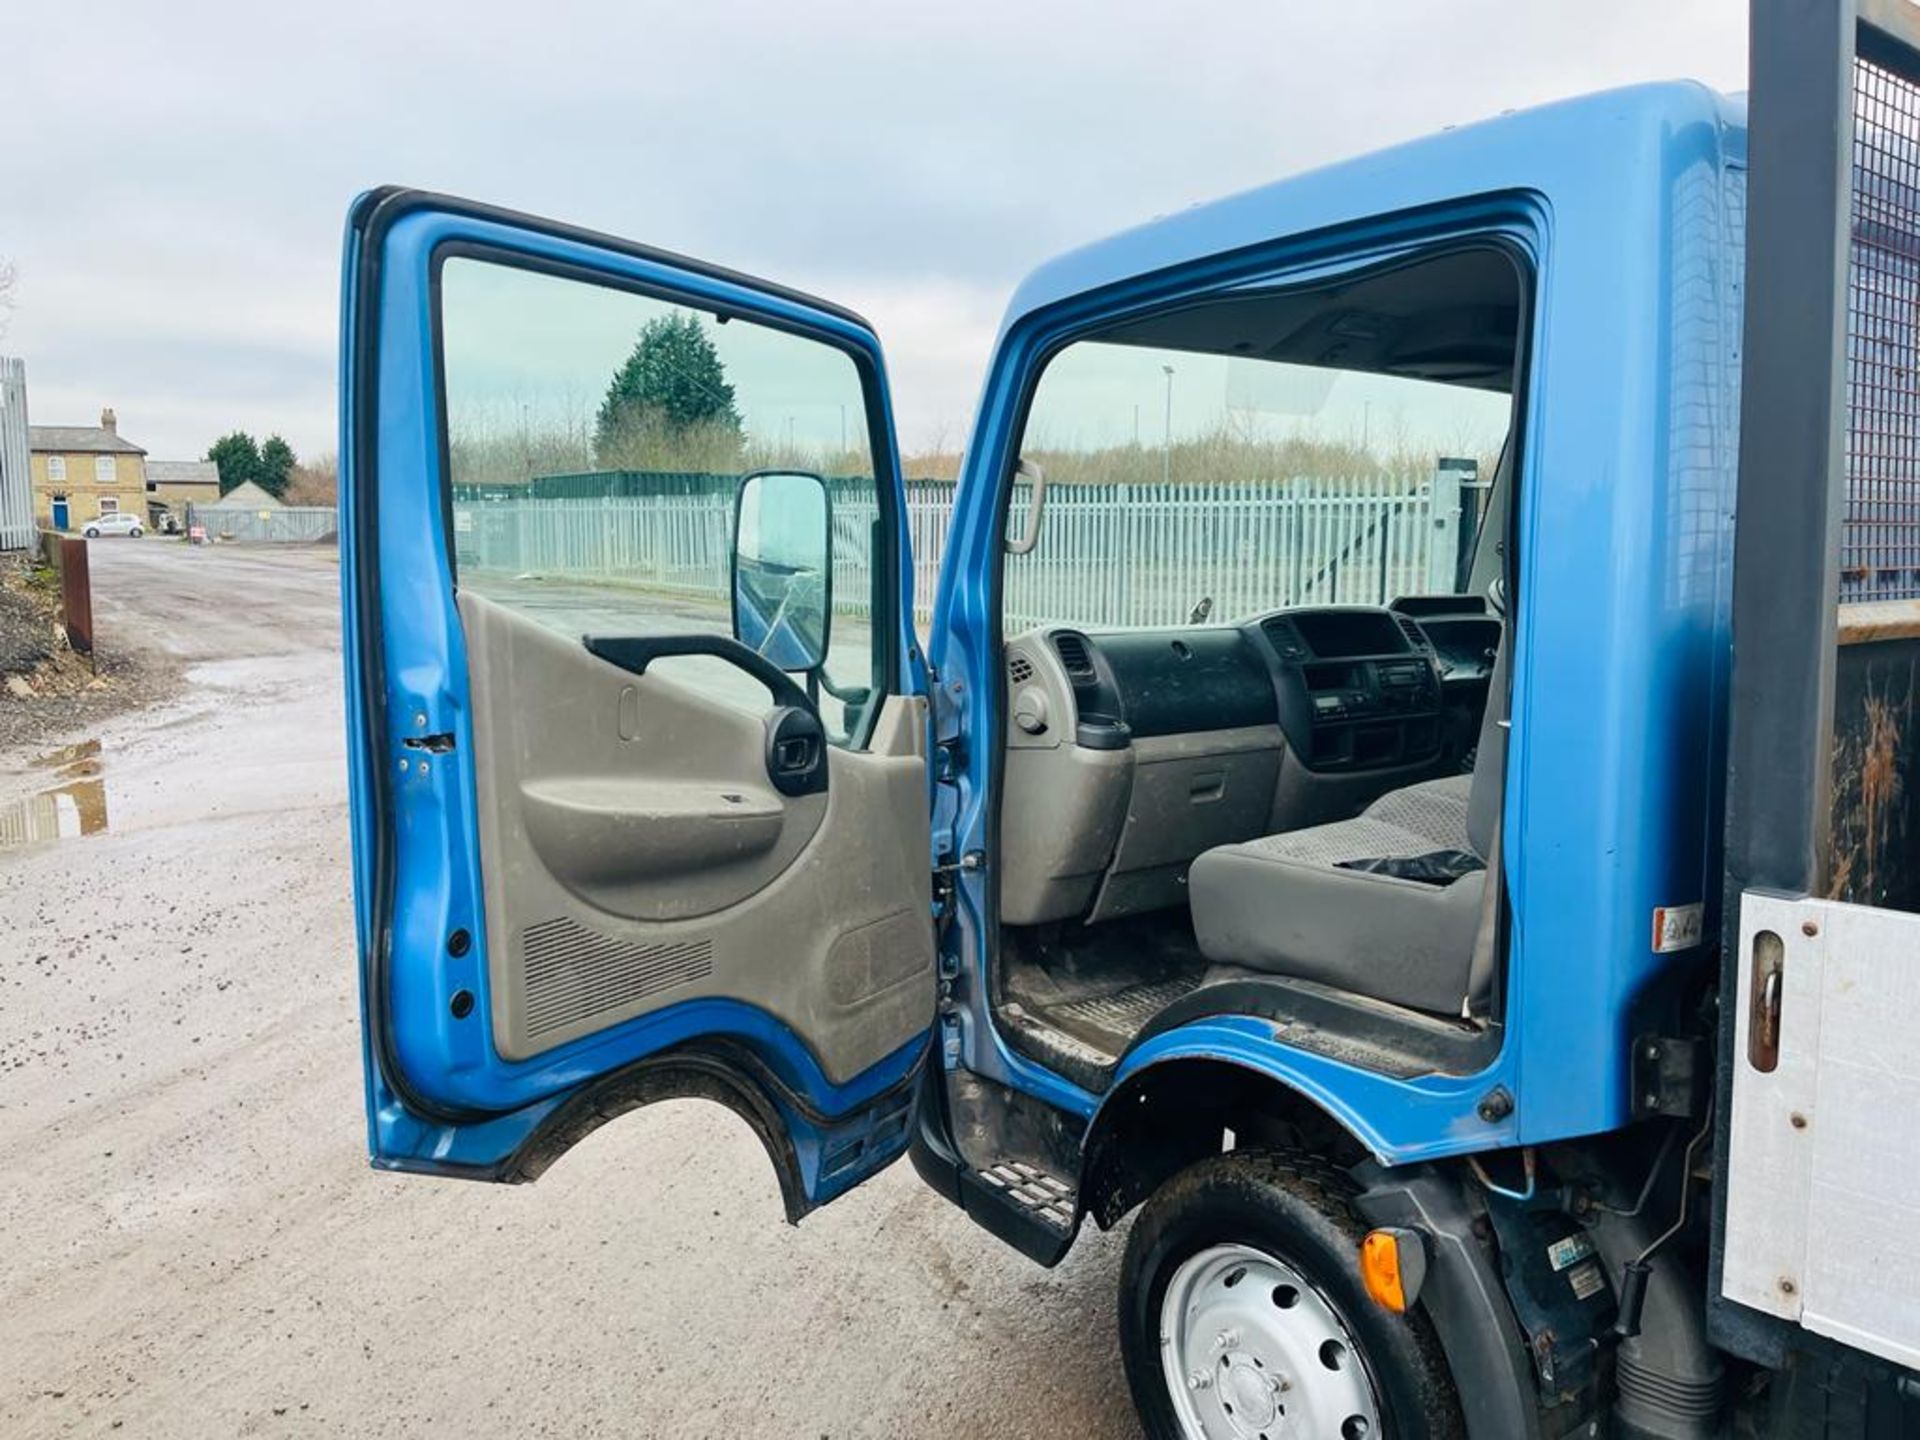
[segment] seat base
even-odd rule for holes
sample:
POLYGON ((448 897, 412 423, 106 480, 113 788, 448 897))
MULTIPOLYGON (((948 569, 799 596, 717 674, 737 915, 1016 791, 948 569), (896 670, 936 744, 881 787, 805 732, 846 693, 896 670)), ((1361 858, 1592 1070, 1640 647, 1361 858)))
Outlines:
POLYGON ((1467 849, 1468 777, 1451 777, 1391 792, 1357 818, 1209 850, 1195 861, 1189 875, 1192 914, 1199 947, 1210 961, 1310 980, 1415 1009, 1457 1015, 1468 995, 1471 960, 1482 912, 1484 871, 1439 887, 1370 871, 1342 868, 1343 862, 1467 849))

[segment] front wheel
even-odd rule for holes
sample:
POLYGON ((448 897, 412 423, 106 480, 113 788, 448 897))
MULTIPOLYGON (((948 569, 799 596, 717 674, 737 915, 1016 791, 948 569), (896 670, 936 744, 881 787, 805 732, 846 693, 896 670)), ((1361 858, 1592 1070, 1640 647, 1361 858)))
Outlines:
POLYGON ((90 539, 99 537, 100 531, 94 527, 89 527, 83 531, 84 537, 90 539))
POLYGON ((1175 1176, 1147 1202, 1128 1240, 1120 1287, 1121 1349, 1132 1392, 1146 1430, 1156 1440, 1288 1440, 1295 1436, 1347 1440, 1456 1440, 1463 1432, 1458 1399, 1431 1325, 1424 1314, 1392 1315, 1366 1297, 1358 1271, 1358 1249, 1366 1228, 1350 1206, 1354 1188, 1342 1173, 1304 1152, 1258 1150, 1210 1157, 1175 1176))
POLYGON ((141 527, 136 526, 131 528, 128 533, 130 538, 140 538, 144 532, 141 527))

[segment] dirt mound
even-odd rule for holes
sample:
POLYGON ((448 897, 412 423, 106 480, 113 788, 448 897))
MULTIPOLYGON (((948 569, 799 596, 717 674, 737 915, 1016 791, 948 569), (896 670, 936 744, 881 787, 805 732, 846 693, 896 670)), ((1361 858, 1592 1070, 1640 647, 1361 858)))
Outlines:
POLYGON ((8 560, 0 570, 0 677, 26 675, 55 654, 55 646, 66 648, 57 627, 56 589, 49 575, 31 569, 16 561, 8 560))

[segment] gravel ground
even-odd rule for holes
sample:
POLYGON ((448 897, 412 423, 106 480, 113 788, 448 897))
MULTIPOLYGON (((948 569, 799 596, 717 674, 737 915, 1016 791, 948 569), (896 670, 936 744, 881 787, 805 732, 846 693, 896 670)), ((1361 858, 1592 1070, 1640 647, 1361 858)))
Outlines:
POLYGON ((974 1227, 899 1165, 794 1229, 783 1225, 771 1169, 743 1125, 716 1107, 681 1101, 632 1115, 598 1132, 533 1186, 514 1189, 378 1175, 366 1167, 346 840, 334 571, 327 552, 242 552, 131 544, 94 547, 102 639, 185 674, 175 699, 0 753, 0 1256, 0 1435, 219 1436, 395 1435, 690 1436, 1136 1436, 1112 1333, 1118 1237, 1089 1234, 1057 1271, 1042 1271, 974 1227), (5 848, 10 818, 74 837, 5 848))
MULTIPOLYGON (((26 567, 10 556, 0 564, 0 676, 25 680, 35 692, 25 697, 0 684, 0 751, 32 745, 66 733, 96 726, 126 710, 159 703, 177 692, 180 667, 173 657, 145 642, 136 616, 113 587, 96 599, 96 619, 108 625, 92 659, 72 653, 58 633, 56 599, 28 583, 26 567)), ((91 542, 90 556, 98 557, 103 546, 127 546, 133 541, 91 542)))

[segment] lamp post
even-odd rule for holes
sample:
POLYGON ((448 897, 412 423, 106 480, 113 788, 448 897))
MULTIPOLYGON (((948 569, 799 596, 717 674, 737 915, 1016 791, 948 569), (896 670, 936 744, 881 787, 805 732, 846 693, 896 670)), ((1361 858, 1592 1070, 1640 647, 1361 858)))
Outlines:
POLYGON ((1166 379, 1164 435, 1163 446, 1163 484, 1170 483, 1172 390, 1175 371, 1174 366, 1163 364, 1162 369, 1166 379))

